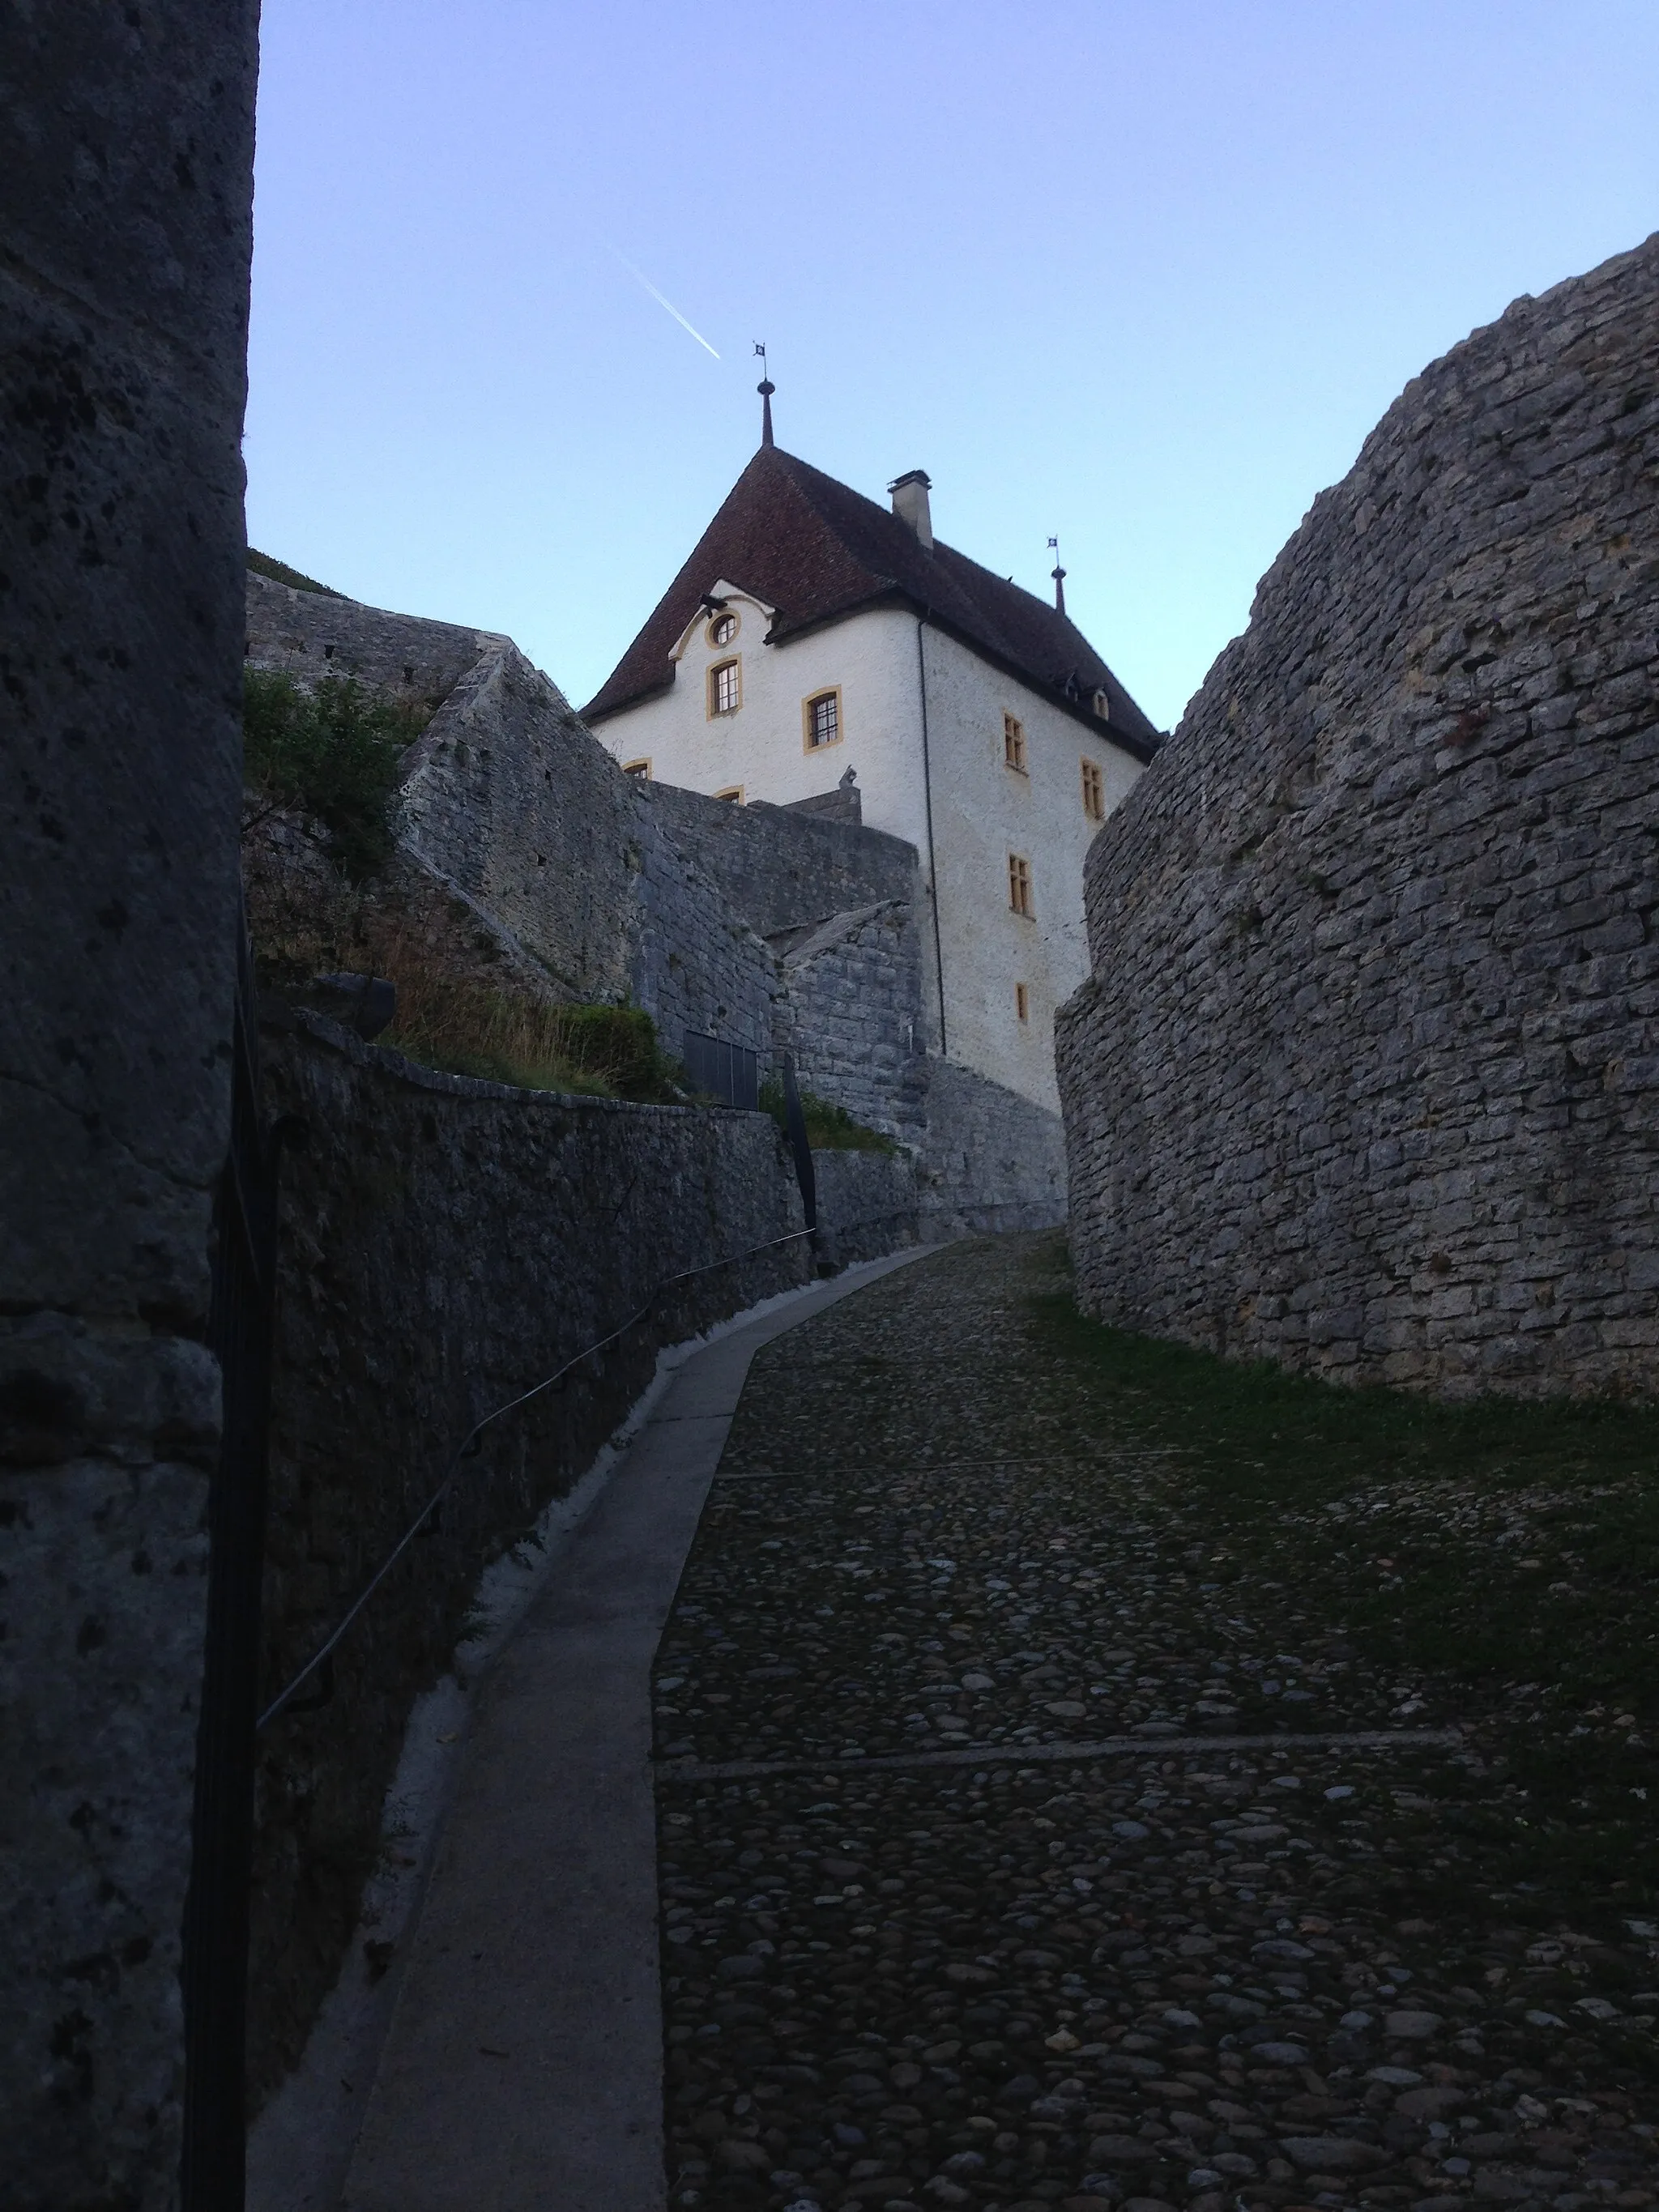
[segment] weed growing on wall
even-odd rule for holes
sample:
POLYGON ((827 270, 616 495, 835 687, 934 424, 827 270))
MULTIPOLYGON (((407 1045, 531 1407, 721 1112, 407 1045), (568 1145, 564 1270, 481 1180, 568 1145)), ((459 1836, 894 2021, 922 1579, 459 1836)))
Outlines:
POLYGON ((398 971, 396 1023, 380 1042, 428 1066, 447 1072, 532 1089, 621 1097, 638 1103, 666 1103, 683 1098, 677 1066, 662 1053, 650 1015, 637 1008, 605 1005, 550 1006, 436 975, 416 966, 398 971))
MULTIPOLYGON (((845 1109, 805 1091, 799 1096, 809 1144, 813 1149, 865 1151, 892 1154, 899 1149, 894 1139, 857 1121, 845 1109)), ((771 1115, 786 1132, 787 1125, 784 1091, 780 1081, 769 1080, 762 1085, 759 1097, 760 1109, 771 1115)))
POLYGON ((246 566, 254 573, 295 589, 341 599, 344 595, 281 562, 252 549, 248 549, 246 566))
POLYGON ((353 678, 326 678, 308 692, 285 672, 248 669, 244 678, 245 777, 270 803, 295 806, 320 821, 330 832, 331 856, 347 878, 358 881, 380 872, 391 854, 393 840, 391 805, 398 784, 401 757, 421 726, 417 719, 367 690, 353 678))

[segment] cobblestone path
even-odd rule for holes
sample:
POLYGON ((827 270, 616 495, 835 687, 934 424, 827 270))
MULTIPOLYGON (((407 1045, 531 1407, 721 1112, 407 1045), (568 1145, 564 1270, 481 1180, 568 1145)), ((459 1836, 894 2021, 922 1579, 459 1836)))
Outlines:
POLYGON ((1480 1809, 1504 1793, 1500 1759, 1432 1681, 1404 1683, 1357 1657, 1313 1592, 1262 1578, 1207 1583, 1205 1508, 1153 1437, 1114 1429, 1030 1317, 1030 1294, 1056 1281, 1057 1241, 1007 1237, 957 1245, 848 1301, 757 1358, 661 1650, 656 1681, 671 2203, 677 2208, 930 2208, 1221 2212, 1284 2205, 1645 2207, 1654 2202, 1659 1928, 1616 1918, 1599 1937, 1529 1918, 1482 1887, 1480 1809), (1462 1866, 1472 1907, 1425 1917, 1412 1892, 1462 1866), (1341 1740, 1381 1729, 1388 1747, 1341 1740))

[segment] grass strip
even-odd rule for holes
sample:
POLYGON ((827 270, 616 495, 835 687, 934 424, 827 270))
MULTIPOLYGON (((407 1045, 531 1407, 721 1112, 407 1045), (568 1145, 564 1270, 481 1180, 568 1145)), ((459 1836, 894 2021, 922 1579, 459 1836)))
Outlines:
POLYGON ((1659 1631, 1651 1604, 1659 1565, 1659 1408, 1606 1399, 1521 1401, 1488 1395, 1452 1404, 1379 1387, 1341 1387, 1101 1325, 1060 1290, 1036 1295, 1028 1307, 1035 1343, 1059 1360, 1077 1387, 1067 1416, 1078 1446, 1126 1432, 1160 1449, 1185 1502, 1180 1562, 1198 1577, 1206 1602, 1296 1617, 1286 1638, 1340 1638, 1403 1679, 1400 1722, 1446 1717, 1476 1724, 1498 1759, 1509 1795, 1460 1819, 1487 1885, 1602 1910, 1659 1906, 1659 1766, 1650 1747, 1659 1730, 1659 1631))

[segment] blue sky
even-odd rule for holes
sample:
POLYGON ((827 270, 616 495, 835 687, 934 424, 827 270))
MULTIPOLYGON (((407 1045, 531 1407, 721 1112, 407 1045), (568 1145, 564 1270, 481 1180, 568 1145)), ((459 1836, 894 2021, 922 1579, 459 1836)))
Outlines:
POLYGON ((780 444, 876 497, 904 469, 927 468, 941 537, 1046 593, 1049 534, 1061 537, 1070 610, 1159 725, 1171 726, 1220 647, 1244 625, 1255 582, 1319 489, 1346 472, 1370 428, 1413 373, 1506 305, 1634 245, 1659 225, 1659 11, 1650 0, 951 0, 669 6, 658 0, 264 0, 247 451, 251 541, 360 599, 510 633, 578 704, 599 688, 757 442, 756 338, 769 343, 780 444), (704 336, 718 360, 650 297, 630 263, 704 336))

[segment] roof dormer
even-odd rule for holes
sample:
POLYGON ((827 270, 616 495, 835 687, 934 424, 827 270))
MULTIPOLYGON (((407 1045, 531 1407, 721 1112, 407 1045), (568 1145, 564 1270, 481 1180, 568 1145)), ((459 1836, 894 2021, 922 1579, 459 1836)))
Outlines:
POLYGON ((670 659, 678 664, 698 647, 712 653, 730 652, 742 637, 745 642, 763 642, 775 615, 776 608, 722 578, 702 596, 696 612, 682 631, 671 651, 670 659))

